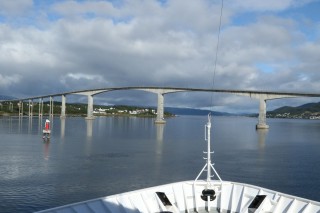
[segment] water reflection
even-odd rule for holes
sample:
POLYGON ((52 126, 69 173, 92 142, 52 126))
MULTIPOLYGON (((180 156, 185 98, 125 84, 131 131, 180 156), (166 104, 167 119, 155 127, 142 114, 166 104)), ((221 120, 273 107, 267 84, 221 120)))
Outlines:
POLYGON ((153 168, 155 177, 159 177, 161 174, 161 166, 163 159, 163 148, 164 144, 163 137, 165 125, 161 124, 155 124, 156 132, 156 143, 155 150, 156 154, 154 160, 155 160, 153 168))
POLYGON ((39 117, 38 120, 38 134, 42 134, 42 117, 39 117))
POLYGON ((266 137, 268 133, 268 129, 259 129, 257 130, 258 136, 258 140, 259 148, 263 148, 262 149, 265 147, 265 143, 266 137))
POLYGON ((160 124, 155 124, 156 128, 156 142, 157 140, 156 147, 156 152, 158 157, 161 157, 163 148, 163 142, 164 126, 166 125, 160 124))
POLYGON ((54 117, 52 116, 48 116, 48 118, 46 118, 50 121, 50 125, 51 135, 54 129, 54 117))
POLYGON ((32 131, 33 119, 33 117, 32 116, 29 116, 28 122, 29 120, 28 125, 28 133, 29 135, 32 131))
POLYGON ((18 132, 20 133, 22 129, 22 125, 23 117, 21 116, 19 116, 18 123, 18 132))
POLYGON ((43 149, 44 147, 43 151, 43 155, 45 160, 48 160, 49 158, 49 151, 50 139, 46 139, 46 141, 44 138, 43 145, 43 149))
MULTIPOLYGON (((1 212, 18 212, 17 207, 22 212, 32 212, 42 209, 44 205, 52 204, 52 196, 61 204, 90 199, 113 193, 117 193, 142 186, 154 185, 194 178, 202 167, 201 154, 206 145, 203 139, 203 125, 207 120, 200 117, 189 118, 181 116, 168 121, 165 125, 154 125, 151 119, 132 119, 131 128, 122 128, 129 123, 126 119, 115 117, 100 117, 93 121, 86 122, 83 118, 75 118, 69 117, 59 121, 55 118, 56 125, 50 142, 43 142, 40 135, 34 135, 16 134, 19 126, 21 133, 27 133, 28 121, 26 117, 13 117, 12 121, 7 117, 0 118, 0 127, 1 144, 0 155, 2 176, 1 181, 2 201, 1 212), (58 138, 64 136, 65 143, 61 143, 58 138), (33 183, 45 183, 36 188, 33 183), (77 183, 73 180, 77 177, 77 183), (79 187, 79 181, 83 187, 79 187), (67 124, 62 124, 67 120, 67 124)), ((319 192, 313 187, 319 183, 319 161, 318 156, 320 132, 320 121, 270 120, 272 127, 269 131, 254 129, 255 119, 244 118, 218 117, 215 121, 213 147, 216 153, 212 156, 217 163, 217 169, 222 177, 230 180, 260 185, 270 188, 319 200, 319 192), (300 161, 294 161, 298 153, 300 161), (241 164, 241 174, 234 172, 239 170, 241 164), (310 182, 304 187, 306 179, 310 182), (266 174, 271 177, 266 179, 266 174)), ((44 117, 33 123, 33 129, 42 132, 44 117)))
POLYGON ((89 119, 87 121, 86 119, 87 131, 87 137, 90 138, 92 137, 93 124, 93 120, 89 119))
POLYGON ((60 136, 61 134, 61 139, 63 139, 65 135, 65 119, 66 118, 62 117, 60 119, 60 127, 61 133, 60 136))
POLYGON ((156 134, 157 142, 162 142, 163 140, 164 126, 163 124, 156 124, 156 134))
POLYGON ((9 120, 9 127, 11 133, 12 127, 12 117, 10 117, 9 120))

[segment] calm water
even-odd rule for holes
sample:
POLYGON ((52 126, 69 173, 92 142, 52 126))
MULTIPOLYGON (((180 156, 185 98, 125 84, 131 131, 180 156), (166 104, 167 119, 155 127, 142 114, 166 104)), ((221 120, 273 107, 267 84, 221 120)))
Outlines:
MULTIPOLYGON (((202 151, 206 149, 206 143, 204 139, 204 126, 207 121, 207 117, 185 116, 169 119, 166 125, 155 125, 151 118, 107 117, 99 117, 92 121, 86 121, 82 118, 67 118, 63 120, 55 117, 52 123, 53 131, 50 143, 44 143, 41 136, 42 127, 45 123, 37 118, 30 119, 6 118, 0 118, 0 212, 31 212, 57 206, 150 186, 172 182, 194 179, 205 164, 202 151)), ((320 201, 320 193, 319 189, 320 181, 320 121, 314 120, 286 120, 268 119, 269 131, 255 131, 255 125, 258 119, 241 117, 215 117, 213 121, 212 146, 215 151, 213 158, 216 168, 222 179, 248 183, 315 200, 320 201)))

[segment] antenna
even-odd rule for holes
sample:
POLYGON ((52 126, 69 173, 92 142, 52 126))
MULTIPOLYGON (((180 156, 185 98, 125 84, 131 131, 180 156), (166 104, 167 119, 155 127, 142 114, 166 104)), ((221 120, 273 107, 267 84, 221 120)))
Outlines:
MULTIPOLYGON (((207 170, 207 187, 209 187, 211 180, 211 170, 212 169, 220 181, 222 182, 222 180, 216 171, 213 166, 214 164, 211 163, 211 154, 212 154, 210 145, 211 141, 211 113, 209 113, 208 116, 208 121, 206 125, 205 126, 205 139, 207 142, 207 152, 203 152, 208 155, 205 159, 207 160, 206 164, 198 175, 195 181, 197 181, 200 176, 205 170, 206 166, 207 167, 206 172, 207 170)), ((223 1, 225 0, 221 0, 220 17, 219 22, 218 37, 216 47, 216 52, 215 57, 213 74, 212 79, 212 89, 214 89, 215 80, 215 76, 217 63, 219 46, 222 19, 223 9, 223 1)), ((211 111, 213 111, 213 92, 211 95, 211 104, 212 108, 211 111)))
POLYGON ((215 164, 211 163, 211 154, 215 153, 213 152, 211 152, 211 115, 209 112, 208 117, 208 121, 206 125, 205 126, 205 139, 207 142, 207 152, 203 152, 208 155, 207 156, 207 157, 203 159, 206 159, 206 163, 196 178, 195 181, 197 181, 201 175, 205 170, 206 168, 207 174, 207 179, 206 179, 208 187, 210 185, 211 179, 214 176, 211 176, 211 168, 215 174, 222 183, 222 180, 219 175, 215 169, 213 165, 215 164))
MULTIPOLYGON (((193 187, 194 193, 196 192, 195 185, 197 181, 203 172, 205 171, 207 172, 206 185, 205 189, 202 190, 201 199, 206 202, 206 209, 209 213, 210 211, 210 201, 214 201, 216 198, 216 193, 214 189, 213 188, 211 178, 215 176, 211 176, 211 169, 212 169, 214 173, 218 178, 219 179, 221 184, 223 182, 213 165, 214 165, 211 161, 211 154, 215 153, 211 151, 211 112, 208 115, 208 121, 206 125, 205 126, 205 141, 207 141, 207 152, 204 152, 204 154, 207 154, 205 160, 206 158, 206 163, 194 181, 193 187)), ((218 54, 220 36, 223 6, 223 0, 220 1, 222 1, 220 13, 218 36, 216 48, 216 53, 215 57, 213 74, 212 79, 212 89, 214 89, 215 77, 218 54)), ((211 111, 213 111, 213 92, 211 95, 211 103, 212 109, 211 111)))

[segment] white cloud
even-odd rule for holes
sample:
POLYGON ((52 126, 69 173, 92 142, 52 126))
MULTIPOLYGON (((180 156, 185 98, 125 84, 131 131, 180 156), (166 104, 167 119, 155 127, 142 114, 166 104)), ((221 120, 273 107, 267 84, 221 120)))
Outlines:
POLYGON ((28 10, 32 8, 33 2, 32 0, 1 0, 0 3, 0 17, 1 15, 6 16, 16 16, 21 15, 28 11, 28 10))
POLYGON ((0 74, 0 86, 1 88, 5 88, 16 84, 20 82, 21 78, 21 76, 16 74, 10 75, 4 75, 0 74))
POLYGON ((100 80, 101 78, 101 76, 95 75, 86 74, 78 73, 69 73, 64 77, 69 78, 76 80, 84 79, 87 80, 100 80))
MULTIPOLYGON (((205 0, 188 2, 181 0, 172 0, 164 4, 154 1, 124 1, 118 6, 106 1, 57 1, 53 5, 41 8, 41 17, 30 24, 17 27, 3 21, 0 26, 0 66, 3 84, 12 92, 36 95, 66 91, 94 88, 124 86, 173 86, 210 88, 212 81, 219 19, 220 3, 205 0), (15 81, 8 77, 19 76, 20 84, 14 86, 15 81)), ((278 90, 297 91, 319 90, 318 57, 320 48, 317 37, 311 41, 295 20, 282 17, 273 12, 299 6, 297 1, 290 0, 265 2, 245 0, 246 1, 235 1, 231 7, 228 2, 224 5, 223 20, 215 79, 215 86, 219 88, 236 89, 278 90), (255 10, 254 19, 247 23, 233 25, 239 14, 255 10), (259 70, 258 64, 272 67, 272 73, 259 70), (259 11, 270 11, 259 14, 259 11), (233 10, 236 6, 240 11, 233 10)), ((201 95, 194 95, 187 99, 177 96, 169 102, 174 105, 185 104, 190 101, 199 108, 202 103, 207 106, 206 99, 201 95)), ((239 98, 227 99, 217 95, 219 105, 244 105, 239 98)), ((309 26, 320 26, 312 21, 308 20, 309 26)), ((27 4, 22 8, 28 8, 27 4)))
POLYGON ((0 25, 0 61, 2 61, 1 65, 7 64, 7 66, 17 67, 20 66, 19 70, 26 73, 33 72, 35 71, 31 69, 26 69, 26 65, 40 66, 53 67, 57 62, 55 56, 55 49, 53 43, 53 38, 50 32, 41 31, 35 28, 17 29, 2 25, 0 25))
POLYGON ((261 0, 260 1, 254 0, 236 0, 228 2, 227 6, 228 6, 235 9, 235 10, 248 11, 282 11, 290 8, 295 7, 301 6, 308 3, 318 1, 316 0, 280 0, 282 1, 276 0, 263 1, 261 0))

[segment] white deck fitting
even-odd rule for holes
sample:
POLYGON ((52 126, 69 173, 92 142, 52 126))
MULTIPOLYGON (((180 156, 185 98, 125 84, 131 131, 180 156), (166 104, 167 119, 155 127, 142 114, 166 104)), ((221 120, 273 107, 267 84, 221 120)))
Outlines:
MULTIPOLYGON (((193 212, 197 211, 204 212, 208 205, 208 202, 204 201, 200 198, 202 190, 206 188, 207 181, 198 181, 194 187, 194 181, 186 181, 144 189, 105 197, 46 210, 41 212, 64 213, 72 212, 73 213, 84 213, 82 212, 99 213, 103 212, 112 213, 154 212, 161 212, 165 211, 178 212, 193 212), (156 192, 164 192, 173 206, 164 206, 156 194, 156 192)), ((216 193, 217 197, 214 201, 210 202, 211 211, 224 212, 228 211, 233 212, 248 212, 248 207, 256 195, 266 195, 265 199, 260 206, 255 212, 300 212, 309 213, 320 212, 320 202, 313 201, 281 193, 252 185, 223 181, 210 181, 216 192, 221 189, 221 193, 216 193)))

